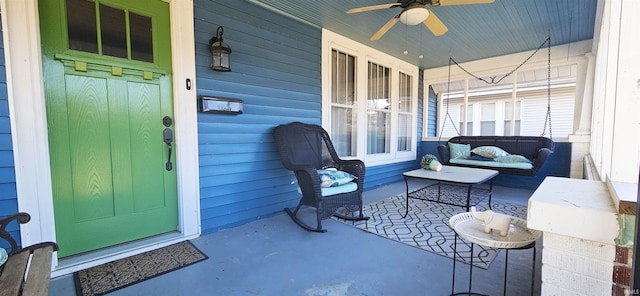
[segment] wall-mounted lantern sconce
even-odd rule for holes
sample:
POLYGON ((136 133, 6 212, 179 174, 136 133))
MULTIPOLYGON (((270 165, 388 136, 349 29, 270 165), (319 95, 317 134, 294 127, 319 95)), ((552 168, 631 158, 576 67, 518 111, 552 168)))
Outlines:
POLYGON ((209 44, 209 48, 212 55, 212 62, 211 66, 213 70, 220 71, 231 71, 230 66, 230 54, 232 51, 230 47, 225 43, 224 44, 222 36, 223 34, 223 29, 220 25, 217 30, 216 36, 211 38, 209 44))

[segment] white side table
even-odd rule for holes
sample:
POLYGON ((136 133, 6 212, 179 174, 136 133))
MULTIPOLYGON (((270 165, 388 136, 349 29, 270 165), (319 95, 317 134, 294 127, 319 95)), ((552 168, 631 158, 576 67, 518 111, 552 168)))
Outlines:
POLYGON ((497 249, 506 249, 503 291, 503 295, 506 295, 508 262, 508 256, 509 250, 518 250, 533 249, 533 257, 531 287, 531 295, 533 295, 536 255, 536 240, 543 234, 539 231, 527 228, 525 219, 510 216, 511 222, 510 228, 508 234, 504 237, 499 235, 495 230, 490 233, 484 233, 484 223, 474 218, 470 212, 466 212, 452 216, 449 221, 450 226, 455 232, 453 267, 452 288, 451 295, 483 295, 472 292, 473 252, 474 244, 476 244, 497 249), (455 278, 456 262, 455 258, 457 251, 457 242, 458 236, 471 243, 468 291, 455 293, 455 278))

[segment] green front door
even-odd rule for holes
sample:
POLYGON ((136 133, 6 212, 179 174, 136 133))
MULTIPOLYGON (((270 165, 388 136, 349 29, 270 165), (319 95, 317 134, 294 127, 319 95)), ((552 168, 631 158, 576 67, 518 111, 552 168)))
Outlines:
POLYGON ((169 4, 160 0, 40 0, 39 5, 48 129, 57 242, 60 246, 59 257, 68 256, 177 230, 177 196, 173 138, 169 4))

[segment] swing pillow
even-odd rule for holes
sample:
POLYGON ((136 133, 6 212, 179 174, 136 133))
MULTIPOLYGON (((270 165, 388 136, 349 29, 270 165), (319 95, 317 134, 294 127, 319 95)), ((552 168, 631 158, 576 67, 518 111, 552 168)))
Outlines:
POLYGON ((506 156, 510 154, 498 147, 492 146, 479 146, 470 151, 475 154, 479 155, 483 157, 495 159, 496 158, 506 156))
POLYGON ((468 159, 470 156, 471 152, 471 148, 470 144, 461 144, 453 143, 449 142, 448 145, 449 145, 450 155, 450 159, 468 159))

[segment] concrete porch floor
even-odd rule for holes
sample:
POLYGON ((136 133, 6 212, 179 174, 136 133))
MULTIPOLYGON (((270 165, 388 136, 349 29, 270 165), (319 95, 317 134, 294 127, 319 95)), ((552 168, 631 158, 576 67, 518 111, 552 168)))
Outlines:
MULTIPOLYGON (((284 213, 199 237, 191 242, 207 255, 209 259, 114 292, 108 295, 301 295, 309 296, 449 295, 451 290, 453 263, 451 259, 372 234, 330 219, 323 220, 323 227, 327 229, 327 233, 311 233, 300 228, 284 213)), ((530 250, 510 251, 508 276, 507 295, 530 295, 532 254, 530 250)), ((488 270, 473 268, 473 292, 489 295, 502 295, 504 272, 505 251, 501 251, 488 270)), ((494 199, 525 206, 533 191, 501 187, 494 187, 494 199)), ((364 192, 364 203, 368 204, 405 191, 404 181, 364 192)), ((52 279, 49 295, 76 295, 72 274, 52 279)), ((468 283, 468 265, 458 263, 456 275, 456 292, 466 291, 468 283)), ((540 267, 542 242, 537 243, 536 269, 534 295, 540 295, 540 267)))

